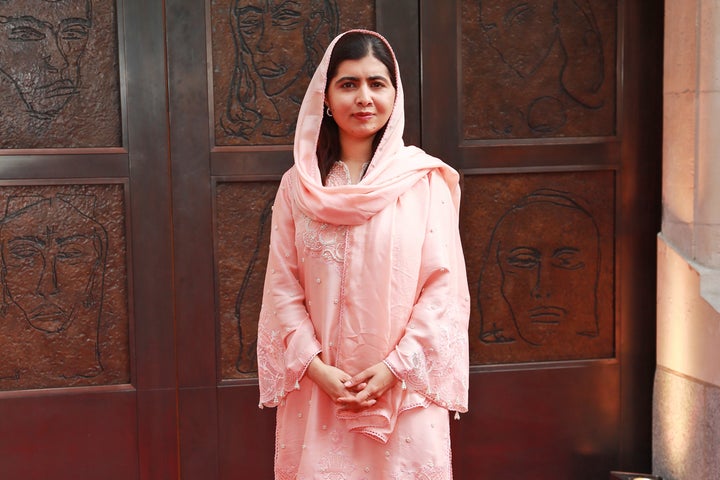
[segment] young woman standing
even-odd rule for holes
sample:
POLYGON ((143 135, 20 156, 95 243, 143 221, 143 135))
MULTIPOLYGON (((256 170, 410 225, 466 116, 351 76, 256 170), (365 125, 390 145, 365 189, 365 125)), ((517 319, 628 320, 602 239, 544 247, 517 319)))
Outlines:
POLYGON ((459 189, 457 173, 445 163, 402 141, 404 122, 403 94, 396 60, 388 42, 376 32, 355 29, 339 36, 330 44, 308 87, 299 115, 294 142, 294 166, 283 176, 273 209, 271 242, 258 335, 258 364, 261 406, 277 406, 275 479, 452 479, 448 411, 467 411, 469 294, 458 228, 459 189))

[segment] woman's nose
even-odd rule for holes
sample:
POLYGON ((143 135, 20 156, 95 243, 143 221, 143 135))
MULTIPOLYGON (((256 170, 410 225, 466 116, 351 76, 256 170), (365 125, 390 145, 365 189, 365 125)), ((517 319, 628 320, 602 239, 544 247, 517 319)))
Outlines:
POLYGON ((357 103, 364 106, 368 105, 372 103, 372 98, 370 90, 367 86, 362 86, 358 89, 357 98, 357 103))

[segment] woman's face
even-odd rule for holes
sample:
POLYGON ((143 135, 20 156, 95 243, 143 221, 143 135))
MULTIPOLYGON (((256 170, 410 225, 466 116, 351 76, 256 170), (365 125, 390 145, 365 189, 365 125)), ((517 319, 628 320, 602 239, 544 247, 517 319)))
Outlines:
POLYGON ((372 141, 375 135, 388 121, 392 112, 395 99, 396 91, 391 81, 391 76, 386 66, 380 60, 369 54, 358 60, 345 60, 339 64, 336 75, 329 81, 326 97, 326 102, 332 112, 333 117, 339 128, 341 145, 346 141, 372 141))

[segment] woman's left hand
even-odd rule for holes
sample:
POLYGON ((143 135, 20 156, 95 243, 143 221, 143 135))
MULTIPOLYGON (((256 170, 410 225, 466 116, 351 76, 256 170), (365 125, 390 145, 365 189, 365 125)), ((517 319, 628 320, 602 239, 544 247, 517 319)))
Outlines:
POLYGON ((338 398, 337 402, 342 405, 341 409, 356 410, 360 410, 374 405, 380 397, 397 383, 398 379, 387 366, 383 362, 379 362, 354 376, 343 385, 349 390, 356 390, 355 396, 342 397, 338 398))

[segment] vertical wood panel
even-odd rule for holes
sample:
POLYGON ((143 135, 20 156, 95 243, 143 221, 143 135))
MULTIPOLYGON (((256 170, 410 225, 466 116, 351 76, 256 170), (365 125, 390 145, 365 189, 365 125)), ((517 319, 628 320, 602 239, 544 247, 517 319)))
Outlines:
POLYGON ((616 365, 611 362, 589 364, 587 368, 528 369, 512 371, 491 371, 473 379, 470 390, 471 409, 457 421, 452 422, 453 459, 455 478, 471 480, 488 479, 521 480, 526 478, 541 480, 608 479, 609 465, 617 464, 620 409, 616 398, 619 380, 616 365))
POLYGON ((132 222, 133 288, 135 328, 136 378, 138 409, 137 413, 140 473, 141 480, 178 478, 177 439, 175 329, 173 314, 173 288, 170 156, 168 138, 164 16, 161 3, 141 0, 128 0, 124 3, 125 49, 127 104, 127 117, 130 182, 130 209, 132 222))
POLYGON ((437 156, 455 168, 461 167, 460 157, 457 153, 457 146, 459 142, 457 121, 459 117, 458 81, 455 75, 459 67, 457 51, 458 33, 458 0, 447 0, 442 2, 420 1, 420 48, 422 88, 421 92, 422 104, 422 146, 429 154, 437 156))
POLYGON ((653 2, 652 6, 628 0, 620 2, 624 25, 622 58, 624 98, 622 104, 622 175, 620 179, 618 205, 618 268, 621 273, 618 291, 618 313, 621 323, 618 355, 623 367, 621 374, 621 422, 619 471, 650 471, 652 450, 652 394, 656 352, 656 237, 660 229, 661 208, 662 104, 664 1, 653 2))
POLYGON ((213 266, 212 192, 210 178, 210 165, 208 81, 206 66, 208 38, 205 31, 207 2, 170 0, 165 3, 165 13, 168 19, 167 32, 168 91, 171 124, 170 139, 172 182, 174 312, 176 327, 178 398, 179 475, 186 480, 216 478, 218 466, 218 435, 216 343, 213 266))
POLYGON ((254 394, 248 394, 247 390, 234 386, 220 387, 218 395, 219 423, 225 427, 220 429, 218 450, 219 462, 219 480, 235 480, 239 478, 268 479, 273 477, 274 444, 275 434, 275 409, 267 409, 259 410, 257 406, 256 384, 248 383, 246 388, 252 390, 254 394))
POLYGON ((404 139, 406 144, 419 146, 421 142, 421 134, 422 114, 420 94, 421 68, 418 48, 419 44, 420 22, 419 2, 412 0, 377 0, 376 5, 376 28, 378 32, 385 36, 394 49, 400 68, 400 73, 404 91, 405 109, 405 128, 404 139))

